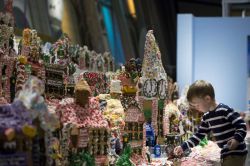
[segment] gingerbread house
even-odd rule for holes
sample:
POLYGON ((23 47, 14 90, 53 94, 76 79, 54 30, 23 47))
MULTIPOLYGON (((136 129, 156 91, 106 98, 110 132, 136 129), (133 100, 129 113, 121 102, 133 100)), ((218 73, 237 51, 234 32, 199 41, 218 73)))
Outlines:
POLYGON ((143 126, 145 121, 144 114, 141 110, 137 104, 131 104, 125 111, 125 123, 124 134, 125 132, 128 136, 128 140, 134 153, 140 154, 140 155, 142 154, 142 150, 145 145, 143 143, 143 136, 147 133, 144 133, 143 126))
POLYGON ((82 79, 86 80, 88 84, 90 87, 92 94, 92 96, 96 96, 100 94, 106 94, 108 91, 109 90, 107 76, 104 74, 106 73, 98 72, 84 71, 86 72, 81 73, 79 77, 79 80, 82 79))
POLYGON ((45 68, 46 74, 46 80, 45 84, 46 94, 52 94, 56 96, 61 96, 65 94, 64 83, 64 79, 66 71, 67 70, 65 66, 63 66, 55 64, 46 64, 45 68))
POLYGON ((45 66, 46 80, 45 78, 46 92, 47 94, 57 96, 55 97, 65 96, 72 97, 74 96, 74 92, 75 82, 73 75, 69 75, 67 71, 68 71, 68 66, 57 64, 46 64, 45 66))
POLYGON ((121 70, 117 77, 118 77, 119 81, 120 79, 122 83, 122 89, 124 97, 132 95, 132 96, 136 95, 137 91, 137 85, 139 78, 140 76, 141 78, 141 61, 140 59, 136 59, 136 60, 133 58, 126 63, 126 65, 121 67, 121 70))
POLYGON ((32 77, 24 84, 24 88, 20 92, 15 99, 13 103, 0 106, 0 117, 1 121, 0 128, 0 155, 1 165, 26 165, 31 166, 41 164, 45 164, 46 158, 44 151, 46 149, 43 143, 44 137, 45 132, 51 130, 47 125, 51 122, 45 121, 45 115, 49 116, 41 95, 43 92, 41 81, 37 79, 32 77))
POLYGON ((14 165, 26 165, 31 166, 32 164, 31 157, 32 159, 32 152, 30 147, 32 144, 32 140, 26 135, 24 135, 22 131, 27 130, 29 130, 29 126, 33 125, 31 124, 32 120, 29 116, 27 109, 25 108, 21 102, 16 102, 10 105, 2 105, 0 108, 1 119, 0 132, 1 130, 0 137, 0 161, 1 165, 13 165, 10 163, 18 163, 14 165))
MULTIPOLYGON (((50 49, 50 55, 47 56, 51 58, 50 63, 45 64, 46 76, 46 92, 51 95, 54 95, 58 97, 63 96, 72 97, 74 96, 74 92, 75 82, 74 74, 76 70, 76 66, 75 62, 82 58, 82 55, 83 51, 76 45, 72 45, 71 46, 69 37, 65 34, 55 43, 54 43, 50 49), (79 53, 79 58, 78 56, 79 53)), ((80 64, 84 67, 86 65, 80 64)))
MULTIPOLYGON (((104 118, 99 109, 99 101, 95 98, 91 98, 89 102, 89 107, 81 107, 80 105, 76 104, 74 98, 67 98, 62 100, 57 108, 57 111, 60 115, 60 119, 61 123, 65 126, 63 129, 62 140, 70 139, 72 148, 80 149, 84 149, 94 156, 98 163, 106 154, 107 156, 108 142, 109 131, 108 128, 108 122, 104 118)), ((67 145, 61 145, 62 149, 62 154, 67 157, 68 153, 68 149, 64 149, 62 148, 67 148, 67 145)))

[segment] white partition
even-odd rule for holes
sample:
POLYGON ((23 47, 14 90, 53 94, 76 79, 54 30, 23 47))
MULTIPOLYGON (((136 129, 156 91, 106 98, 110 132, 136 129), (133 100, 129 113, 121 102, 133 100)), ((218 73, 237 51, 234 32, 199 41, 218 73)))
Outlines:
POLYGON ((190 14, 178 14, 177 45, 177 80, 180 86, 180 89, 183 89, 185 85, 189 84, 199 79, 207 80, 213 84, 216 92, 216 98, 218 102, 222 102, 240 111, 244 111, 247 110, 247 81, 248 77, 247 66, 247 52, 248 48, 247 39, 250 34, 250 18, 226 17, 228 18, 216 17, 195 17, 190 14))

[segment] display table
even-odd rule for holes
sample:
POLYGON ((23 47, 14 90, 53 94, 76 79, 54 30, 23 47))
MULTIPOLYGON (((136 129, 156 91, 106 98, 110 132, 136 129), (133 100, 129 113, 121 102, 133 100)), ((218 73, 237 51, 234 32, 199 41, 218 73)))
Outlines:
MULTIPOLYGON (((135 164, 137 162, 131 162, 136 166, 219 166, 221 165, 220 160, 220 152, 221 150, 216 143, 212 141, 208 141, 208 144, 203 147, 199 146, 197 146, 191 149, 192 152, 186 157, 179 158, 175 158, 170 160, 169 161, 167 157, 163 157, 155 158, 153 153, 152 155, 151 153, 151 161, 150 163, 146 163, 145 159, 143 160, 138 155, 136 159, 132 160, 135 161, 142 161, 135 164)), ((246 142, 247 146, 249 152, 250 150, 250 131, 249 131, 246 138, 246 142)), ((248 156, 246 162, 246 166, 250 165, 250 155, 248 152, 248 156)))
POLYGON ((144 163, 140 165, 143 166, 220 166, 220 149, 215 142, 209 141, 208 140, 208 144, 203 147, 199 146, 197 146, 191 149, 192 152, 186 157, 179 158, 175 158, 170 160, 166 157, 155 158, 153 154, 151 156, 151 163, 144 163))
POLYGON ((133 163, 134 165, 139 166, 172 166, 173 164, 173 162, 168 160, 166 159, 168 158, 152 158, 151 161, 151 163, 145 163, 137 165, 133 163))
POLYGON ((188 155, 190 156, 181 159, 181 165, 186 166, 219 166, 220 164, 220 149, 215 142, 209 141, 208 140, 208 144, 203 147, 199 146, 197 146, 191 149, 192 152, 188 155))
POLYGON ((153 158, 151 163, 146 166, 169 166, 173 165, 173 162, 168 160, 166 159, 168 158, 153 158))
POLYGON ((212 141, 208 141, 208 144, 203 147, 199 145, 191 149, 191 153, 186 157, 184 157, 174 162, 174 165, 189 166, 220 166, 220 152, 221 150, 216 143, 212 141))

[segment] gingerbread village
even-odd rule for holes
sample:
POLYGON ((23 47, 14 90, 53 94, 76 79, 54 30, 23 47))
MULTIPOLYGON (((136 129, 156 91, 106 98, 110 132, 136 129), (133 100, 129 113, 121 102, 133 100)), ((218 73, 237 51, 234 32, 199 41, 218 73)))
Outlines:
MULTIPOLYGON (((1 80, 0 89, 0 140, 0 166, 7 166, 85 166, 132 165, 173 165, 177 163, 188 164, 185 160, 177 159, 173 154, 173 148, 185 140, 194 132, 200 121, 200 115, 189 109, 185 96, 185 92, 179 96, 178 86, 167 74, 162 66, 161 54, 152 30, 147 31, 143 60, 139 59, 131 59, 125 64, 117 68, 113 57, 110 52, 98 53, 93 50, 89 50, 87 46, 73 45, 66 33, 53 44, 43 44, 35 29, 24 29, 22 37, 17 50, 14 49, 14 19, 11 13, 7 11, 0 13, 0 68, 0 76, 1 80), (156 145, 160 147, 161 155, 156 158, 155 149, 156 145)), ((199 155, 201 162, 212 162, 217 153, 210 157, 199 155)))

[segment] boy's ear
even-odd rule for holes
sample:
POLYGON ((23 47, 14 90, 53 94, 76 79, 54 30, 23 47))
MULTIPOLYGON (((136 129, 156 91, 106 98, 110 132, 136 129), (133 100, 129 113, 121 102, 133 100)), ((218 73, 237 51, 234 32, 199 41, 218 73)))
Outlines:
POLYGON ((208 95, 207 95, 204 97, 205 101, 211 101, 211 97, 208 95))

